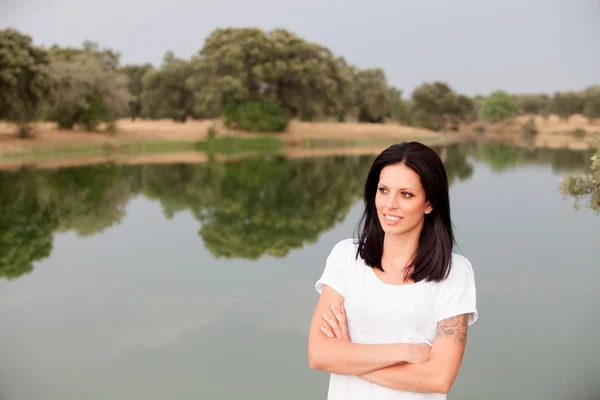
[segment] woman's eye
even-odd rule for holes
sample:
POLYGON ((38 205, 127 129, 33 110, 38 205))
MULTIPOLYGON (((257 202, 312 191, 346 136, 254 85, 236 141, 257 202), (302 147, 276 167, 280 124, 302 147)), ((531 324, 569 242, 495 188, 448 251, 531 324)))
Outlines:
POLYGON ((402 194, 405 198, 409 198, 414 196, 413 195, 409 193, 405 192, 402 192, 402 194))
POLYGON ((380 193, 385 193, 386 189, 381 187, 378 189, 380 193))

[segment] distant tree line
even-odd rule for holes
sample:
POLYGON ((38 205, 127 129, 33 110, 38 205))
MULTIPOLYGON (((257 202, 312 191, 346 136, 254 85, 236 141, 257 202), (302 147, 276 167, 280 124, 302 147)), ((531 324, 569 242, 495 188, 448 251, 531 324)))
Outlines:
POLYGON ((413 91, 409 99, 403 99, 401 90, 389 84, 384 71, 378 68, 359 69, 323 46, 306 40, 284 29, 278 29, 268 32, 253 28, 227 28, 214 30, 205 40, 202 48, 188 60, 177 57, 171 51, 167 51, 159 68, 149 65, 121 65, 119 52, 104 48, 93 42, 84 42, 81 48, 54 46, 47 48, 34 45, 31 37, 13 29, 0 30, 0 118, 17 124, 23 137, 27 136, 30 122, 37 120, 56 121, 61 128, 70 129, 77 125, 87 130, 95 130, 103 122, 112 130, 116 119, 125 117, 152 119, 168 118, 181 122, 188 120, 222 118, 229 127, 252 131, 284 131, 292 118, 305 121, 326 120, 353 120, 376 123, 391 121, 438 131, 457 130, 462 123, 482 119, 495 122, 521 114, 558 115, 565 120, 574 114, 582 114, 591 120, 600 118, 600 86, 592 86, 581 92, 561 92, 553 94, 526 94, 512 95, 502 91, 472 98, 456 92, 446 82, 425 82, 413 91))

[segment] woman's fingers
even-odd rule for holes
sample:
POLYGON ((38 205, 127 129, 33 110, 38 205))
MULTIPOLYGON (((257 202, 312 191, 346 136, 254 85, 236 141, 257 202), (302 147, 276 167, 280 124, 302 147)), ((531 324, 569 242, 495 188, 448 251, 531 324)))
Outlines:
POLYGON ((342 336, 342 339, 347 340, 349 340, 349 337, 347 321, 344 308, 342 304, 339 309, 335 305, 331 305, 332 312, 333 312, 337 319, 338 324, 339 324, 342 336))
POLYGON ((331 330, 325 327, 321 326, 320 329, 325 335, 331 338, 335 338, 335 336, 331 330))
POLYGON ((342 339, 343 338, 341 330, 335 318, 330 316, 326 313, 325 312, 322 316, 323 318, 328 324, 332 329, 334 333, 336 338, 342 339))

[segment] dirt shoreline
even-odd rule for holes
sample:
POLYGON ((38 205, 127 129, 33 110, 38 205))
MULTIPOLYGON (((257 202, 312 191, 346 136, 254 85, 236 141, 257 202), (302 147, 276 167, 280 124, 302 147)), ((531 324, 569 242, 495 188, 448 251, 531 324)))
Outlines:
MULTIPOLYGON (((410 127, 394 123, 383 124, 292 121, 286 132, 277 134, 253 134, 229 130, 219 121, 189 121, 183 124, 170 121, 121 120, 117 122, 118 133, 112 136, 102 133, 58 130, 53 123, 34 124, 33 139, 17 139, 14 126, 0 122, 0 170, 12 170, 27 166, 38 168, 55 168, 110 163, 133 164, 164 163, 196 163, 208 161, 208 154, 194 150, 193 144, 207 139, 210 127, 215 127, 218 137, 230 136, 242 138, 272 136, 282 141, 282 148, 278 153, 290 158, 319 157, 338 155, 375 155, 389 144, 406 140, 417 140, 433 146, 475 140, 497 139, 518 146, 520 127, 527 117, 518 117, 512 120, 493 125, 487 123, 483 139, 473 132, 477 122, 463 128, 461 133, 450 135, 448 139, 442 134, 424 129, 410 127), (165 146, 157 151, 123 152, 126 147, 146 145, 165 146)), ((532 145, 537 148, 568 148, 574 150, 590 149, 593 132, 600 129, 600 125, 591 125, 583 117, 573 117, 567 123, 553 116, 545 120, 535 119, 539 132, 532 145), (574 137, 572 133, 577 128, 585 131, 584 137, 574 137)), ((215 159, 243 158, 244 154, 228 155, 214 155, 215 159)))

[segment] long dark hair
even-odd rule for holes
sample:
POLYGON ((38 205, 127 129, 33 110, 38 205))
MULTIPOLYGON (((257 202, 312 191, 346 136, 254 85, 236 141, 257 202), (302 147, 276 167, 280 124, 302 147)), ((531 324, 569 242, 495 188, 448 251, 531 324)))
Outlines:
POLYGON ((379 220, 375 204, 375 198, 381 171, 386 165, 403 164, 410 168, 418 174, 425 192, 426 198, 431 203, 432 211, 425 215, 423 227, 420 234, 418 246, 411 263, 406 270, 405 278, 409 278, 416 283, 422 280, 433 281, 440 281, 446 278, 451 268, 451 262, 452 252, 455 241, 450 214, 449 193, 448 179, 444 165, 437 153, 429 147, 417 142, 403 142, 389 147, 376 157, 369 171, 364 188, 364 210, 359 223, 359 231, 357 257, 361 256, 369 267, 382 269, 381 264, 383 251, 384 233, 379 220))

